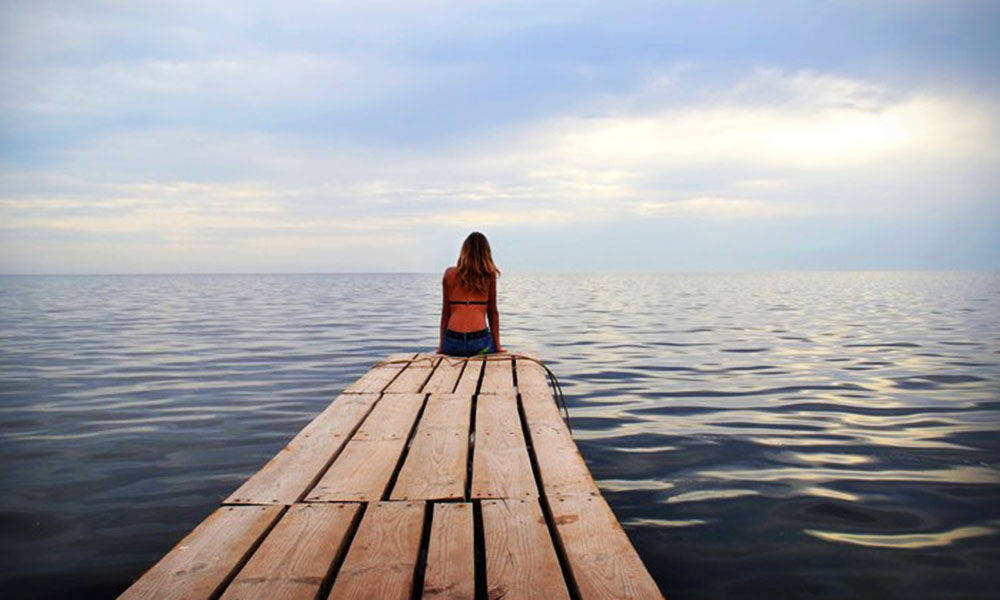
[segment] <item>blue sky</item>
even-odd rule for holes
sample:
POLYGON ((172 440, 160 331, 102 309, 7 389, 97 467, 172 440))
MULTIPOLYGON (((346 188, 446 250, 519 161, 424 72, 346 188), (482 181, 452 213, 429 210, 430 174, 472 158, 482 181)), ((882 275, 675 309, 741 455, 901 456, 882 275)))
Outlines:
POLYGON ((452 262, 467 231, 480 230, 490 236, 500 268, 516 271, 729 271, 753 269, 1000 269, 1000 103, 1000 4, 992 2, 886 2, 280 2, 5 2, 0 11, 0 273, 438 271, 452 262))

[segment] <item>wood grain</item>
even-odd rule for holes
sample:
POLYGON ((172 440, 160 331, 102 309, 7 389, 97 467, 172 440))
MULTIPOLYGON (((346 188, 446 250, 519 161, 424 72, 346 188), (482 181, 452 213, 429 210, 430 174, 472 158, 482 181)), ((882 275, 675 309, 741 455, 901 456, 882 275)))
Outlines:
POLYGON ((379 398, 379 394, 346 394, 338 397, 315 419, 303 428, 290 443, 225 500, 224 504, 290 504, 301 499, 331 461, 343 447, 352 434, 379 398))
POLYGON ((521 394, 521 400, 533 451, 538 468, 539 482, 548 497, 571 495, 600 495, 599 489, 562 418, 550 393, 546 390, 539 391, 526 391, 521 394))
POLYGON ((455 394, 473 395, 477 392, 480 378, 485 360, 481 358, 471 358, 465 361, 465 367, 457 384, 455 390, 455 394))
POLYGON ((580 496, 598 496, 600 491, 571 436, 566 430, 540 429, 533 429, 528 431, 532 441, 532 447, 538 467, 540 483, 548 497, 575 495, 580 496))
POLYGON ((471 503, 440 503, 434 505, 423 591, 423 598, 435 600, 473 600, 475 590, 473 508, 471 503))
POLYGON ((528 359, 533 359, 538 360, 537 354, 530 352, 522 352, 521 354, 528 358, 515 358, 515 368, 517 376, 517 388, 520 393, 530 392, 549 391, 549 386, 545 371, 542 366, 528 359))
POLYGON ((434 355, 421 354, 416 356, 402 372, 385 388, 384 393, 413 393, 420 392, 433 371, 440 360, 440 356, 434 355))
POLYGON ((520 394, 526 422, 529 428, 539 428, 543 427, 564 430, 568 431, 563 416, 558 407, 554 398, 548 389, 524 391, 520 394))
POLYGON ((311 600, 316 597, 333 564, 341 560, 348 546, 347 536, 360 514, 360 504, 296 504, 288 510, 223 594, 222 600, 311 600))
POLYGON ((465 361, 452 357, 442 356, 440 361, 425 385, 422 391, 430 393, 450 393, 454 391, 465 365, 465 361))
POLYGON ((486 361, 479 394, 501 394, 512 395, 514 391, 513 368, 513 363, 512 358, 502 355, 491 355, 486 361))
POLYGON ((561 498, 549 498, 549 504, 559 538, 582 599, 662 599, 663 596, 622 529, 612 511, 603 498, 576 496, 561 498))
POLYGON ((424 401, 424 394, 384 394, 359 429, 317 484, 306 496, 307 502, 376 501, 382 498, 404 450, 418 412, 424 401))
POLYGON ((360 378, 345 389, 343 393, 379 393, 406 367, 408 363, 415 355, 414 353, 403 353, 401 354, 392 354, 382 361, 383 365, 373 367, 360 378))
POLYGON ((437 499, 463 499, 467 472, 471 403, 470 396, 432 394, 428 400, 405 461, 390 497, 394 500, 437 499))
POLYGON ((219 508, 201 523, 157 563, 119 597, 123 599, 198 598, 209 598, 219 593, 223 584, 243 562, 257 542, 283 511, 285 507, 273 505, 269 506, 231 506, 219 508))
POLYGON ((417 415, 424 403, 425 395, 421 393, 409 394, 383 394, 350 441, 369 441, 408 438, 417 415))
POLYGON ((491 600, 505 598, 552 600, 568 599, 569 595, 546 523, 536 499, 523 500, 486 500, 482 502, 483 529, 486 554, 486 576, 488 596, 491 600))
POLYGON ((334 463, 306 497, 307 502, 367 502, 380 500, 384 494, 406 444, 406 438, 366 441, 353 441, 349 442, 334 463))
POLYGON ((473 459, 473 476, 471 488, 472 498, 532 498, 537 496, 537 490, 521 426, 516 399, 511 395, 480 395, 477 400, 475 437, 473 459))
POLYGON ((423 525, 425 506, 423 502, 377 502, 368 506, 357 533, 331 590, 329 599, 407 599, 411 595, 415 567, 419 551, 423 525))

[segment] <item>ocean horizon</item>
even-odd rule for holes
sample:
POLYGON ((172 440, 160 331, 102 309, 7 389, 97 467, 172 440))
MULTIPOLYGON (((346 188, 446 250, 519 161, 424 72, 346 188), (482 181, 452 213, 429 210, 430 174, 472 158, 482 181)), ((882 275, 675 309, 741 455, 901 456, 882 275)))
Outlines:
MULTIPOLYGON (((1000 277, 996 271, 764 271, 534 273, 505 271, 498 282, 502 344, 512 352, 535 350, 561 380, 577 445, 604 494, 663 593, 674 599, 787 597, 888 598, 991 598, 1000 557, 1000 277)), ((429 352, 436 348, 440 310, 440 273, 227 273, 9 274, 0 276, 0 471, 4 490, 0 495, 0 587, 15 598, 105 598, 123 591, 372 364, 393 352, 429 352)))

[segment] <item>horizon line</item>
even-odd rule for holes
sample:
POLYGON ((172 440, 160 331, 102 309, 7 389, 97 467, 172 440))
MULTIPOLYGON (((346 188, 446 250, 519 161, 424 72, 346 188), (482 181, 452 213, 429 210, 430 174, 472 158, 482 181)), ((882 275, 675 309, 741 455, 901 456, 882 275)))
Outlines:
MULTIPOLYGON (((508 270, 507 274, 524 275, 582 275, 605 274, 638 275, 691 275, 789 273, 982 273, 1000 273, 1000 267, 995 268, 804 268, 793 269, 771 268, 749 269, 661 270, 613 270, 601 269, 589 271, 519 270, 508 270)), ((159 272, 15 272, 0 273, 0 277, 92 277, 111 276, 132 277, 155 276, 302 276, 325 275, 438 275, 439 271, 239 271, 209 271, 203 272, 163 271, 159 272)))

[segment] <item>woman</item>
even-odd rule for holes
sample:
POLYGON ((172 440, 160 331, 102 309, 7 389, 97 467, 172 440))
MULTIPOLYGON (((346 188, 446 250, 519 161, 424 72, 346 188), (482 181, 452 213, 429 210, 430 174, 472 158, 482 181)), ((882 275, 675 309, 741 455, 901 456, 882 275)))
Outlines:
POLYGON ((490 247, 485 235, 474 231, 465 239, 456 266, 447 268, 443 277, 443 300, 438 353, 456 356, 468 356, 505 351, 500 345, 499 322, 496 295, 496 282, 499 272, 492 259, 490 247))

